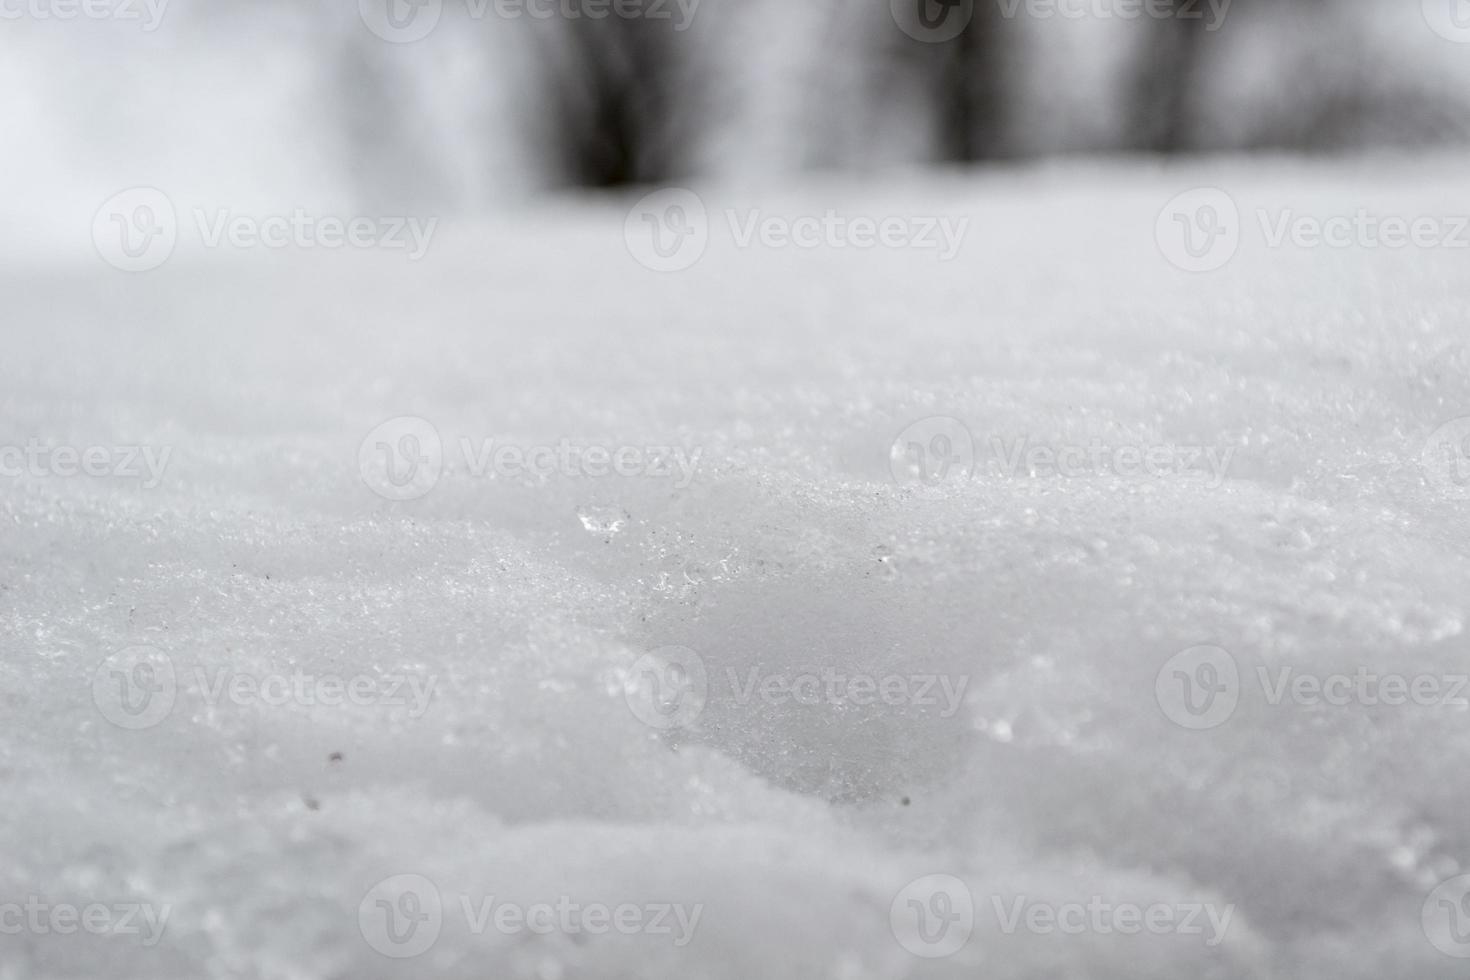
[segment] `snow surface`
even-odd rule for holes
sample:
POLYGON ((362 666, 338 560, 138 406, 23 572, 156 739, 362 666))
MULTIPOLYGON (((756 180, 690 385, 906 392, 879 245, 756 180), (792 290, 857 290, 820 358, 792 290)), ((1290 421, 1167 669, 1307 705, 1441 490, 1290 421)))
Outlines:
POLYGON ((831 181, 762 192, 731 186, 699 188, 710 208, 759 206, 771 214, 968 215, 974 223, 955 262, 924 252, 736 248, 722 228, 690 270, 660 275, 636 264, 623 240, 628 201, 571 201, 478 225, 445 221, 421 263, 399 253, 180 251, 162 269, 132 275, 90 263, 3 272, 6 355, 0 362, 0 444, 170 447, 164 478, 7 477, 0 503, 1 901, 170 907, 161 941, 31 929, 0 936, 0 977, 565 978, 1452 978, 1466 970, 1425 936, 1420 912, 1432 887, 1469 866, 1466 711, 1452 707, 1274 705, 1247 695, 1229 722, 1200 732, 1172 723, 1155 696, 1158 672, 1179 650, 1212 643, 1253 669, 1451 675, 1465 670, 1470 503, 1425 440, 1470 409, 1470 284, 1463 250, 1268 249, 1250 226, 1233 262, 1207 275, 1176 270, 1154 242, 1155 219, 1170 196, 1202 184, 1225 187, 1241 207, 1445 216, 1464 210, 1463 163, 1228 163, 1168 172, 1124 165, 917 179, 886 191, 831 181), (358 454, 375 426, 405 415, 431 420, 445 444, 678 446, 702 452, 691 484, 660 477, 476 478, 453 452, 433 490, 412 501, 384 500, 364 481, 358 454), (895 481, 891 449, 900 431, 934 415, 961 419, 980 443, 1191 445, 1235 451, 1225 479, 977 474, 925 489, 895 481), (515 901, 702 905, 694 937, 474 931, 457 909, 459 895, 515 901), (1231 903, 1236 911, 1221 944, 1193 935, 1003 932, 991 903, 1231 903), (969 680, 960 709, 739 700, 726 679, 823 667, 876 676, 940 675, 969 680), (207 701, 195 673, 433 678, 427 707, 207 701), (914 879, 955 875, 975 897, 974 937, 947 959, 913 956, 889 928, 895 900, 914 879), (444 899, 443 928, 429 951, 400 960, 374 950, 358 917, 378 881, 423 875, 444 899), (673 645, 697 652, 709 674, 705 711, 682 731, 645 725, 630 690, 640 657, 673 645), (179 683, 172 710, 147 728, 120 728, 106 713, 107 658, 142 645, 167 658, 179 683))

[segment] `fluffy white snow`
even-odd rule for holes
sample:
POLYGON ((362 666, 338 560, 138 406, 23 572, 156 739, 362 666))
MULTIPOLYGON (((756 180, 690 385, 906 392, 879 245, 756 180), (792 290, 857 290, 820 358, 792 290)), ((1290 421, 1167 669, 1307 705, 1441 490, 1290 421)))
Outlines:
POLYGON ((1420 922, 1432 889, 1469 866, 1466 709, 1452 705, 1270 704, 1255 671, 1448 678, 1465 672, 1470 499, 1440 427, 1470 413, 1470 286, 1464 249, 1267 248, 1254 211, 1445 218, 1464 211, 1462 161, 1413 165, 1219 164, 1178 171, 1078 168, 919 180, 885 192, 827 182, 774 193, 702 186, 714 227, 703 259, 678 274, 646 271, 624 242, 628 202, 564 204, 481 225, 444 221, 422 262, 398 252, 200 249, 191 230, 161 269, 133 275, 90 262, 4 273, 5 358, 0 359, 0 446, 169 452, 157 486, 146 476, 62 476, 63 460, 0 481, 0 787, 0 978, 893 978, 1453 978, 1465 971, 1420 922), (900 432, 936 415, 961 420, 978 445, 1200 447, 1231 459, 1224 474, 1006 473, 986 460, 932 488, 898 483, 891 451, 900 432), (775 216, 969 216, 972 225, 954 262, 927 251, 735 247, 723 208, 775 216), (515 446, 677 447, 698 456, 692 476, 474 475, 459 441, 515 446), (1240 250, 1221 270, 1191 275, 1169 264, 1154 237, 1169 198, 1203 185, 1224 188, 1243 214, 1240 250), (1166 661, 1202 643, 1228 650, 1241 674, 1234 716, 1198 732, 1172 723, 1155 690, 1166 661), (806 670, 872 678, 943 678, 960 702, 889 704, 739 696, 746 678, 789 680, 806 670), (429 421, 444 445, 443 472, 422 497, 389 501, 369 487, 377 426, 406 415, 429 421), (699 909, 690 933, 559 927, 544 935, 474 917, 494 903, 699 909), (1231 911, 1222 937, 1201 912, 1193 930, 1004 928, 1017 903, 1067 916, 1072 906, 1146 909, 1231 911), (670 646, 694 652, 707 675, 704 709, 683 728, 654 728, 637 678, 670 646), (973 900, 973 934, 948 958, 916 957, 901 941, 908 897, 939 913, 949 908, 917 878, 958 878, 973 900), (381 901, 432 918, 413 957, 386 957, 381 901), (367 703, 311 704, 316 697, 356 678, 367 703), (160 936, 116 910, 137 904, 167 917, 160 936), (95 930, 48 917, 99 902, 95 930), (168 686, 132 717, 118 694, 168 686))

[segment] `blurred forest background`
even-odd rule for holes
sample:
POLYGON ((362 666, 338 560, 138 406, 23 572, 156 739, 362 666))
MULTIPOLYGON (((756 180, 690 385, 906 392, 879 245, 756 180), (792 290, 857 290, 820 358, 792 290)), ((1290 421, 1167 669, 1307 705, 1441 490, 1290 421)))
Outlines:
MULTIPOLYGON (((1049 0, 1082 16, 1035 16, 1035 0, 975 0, 963 32, 939 44, 914 39, 898 25, 900 0, 706 0, 688 0, 619 0, 663 11, 661 17, 507 16, 498 0, 172 1, 152 31, 122 20, 11 19, 0 33, 0 124, 7 135, 0 176, 15 193, 1 211, 40 234, 61 208, 95 204, 121 188, 145 183, 185 197, 254 207, 341 206, 472 211, 521 202, 539 192, 711 178, 744 180, 802 171, 872 172, 999 161, 1007 165, 1066 154, 1339 153, 1463 144, 1470 133, 1470 48, 1431 28, 1430 7, 1464 0, 1234 0, 1223 12, 1205 0, 1150 0, 1192 16, 1121 18, 1115 12, 1139 0, 1049 0), (375 6, 412 14, 415 5, 433 4, 434 28, 414 43, 392 43, 366 27, 375 6)), ((586 0, 553 0, 575 12, 586 0)))

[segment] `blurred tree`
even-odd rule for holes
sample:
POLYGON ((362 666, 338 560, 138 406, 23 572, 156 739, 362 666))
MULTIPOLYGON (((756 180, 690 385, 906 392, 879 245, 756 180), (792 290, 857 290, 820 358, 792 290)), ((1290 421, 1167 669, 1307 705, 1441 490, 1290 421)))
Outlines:
POLYGON ((818 169, 847 169, 864 165, 926 160, 950 163, 969 163, 1003 156, 1006 151, 1007 62, 999 6, 992 0, 902 0, 906 6, 890 6, 888 2, 855 4, 847 0, 827 0, 814 30, 816 50, 841 54, 812 64, 803 87, 808 116, 806 165, 818 169), (963 16, 963 27, 946 39, 922 39, 938 26, 963 16))
MULTIPOLYGON (((1293 85, 1288 93, 1254 117, 1253 126, 1239 137, 1238 144, 1247 150, 1349 152, 1375 146, 1412 147, 1465 140, 1467 108, 1458 86, 1415 63, 1394 56, 1370 29, 1360 1, 1354 18, 1352 0, 1276 0, 1274 7, 1255 0, 1251 12, 1276 14, 1275 33, 1295 38, 1292 50, 1293 85)), ((1222 148, 1217 143, 1204 149, 1222 148)))
MULTIPOLYGON (((1401 87, 1391 72, 1381 78, 1369 77, 1367 55, 1372 42, 1362 34, 1361 4, 1348 0, 1237 0, 1217 13, 1209 4, 1186 0, 1166 0, 1169 16, 1150 20, 1131 94, 1133 146, 1149 152, 1172 153, 1270 147, 1320 150, 1352 142, 1355 133, 1372 122, 1380 101, 1375 89, 1401 87), (1229 96, 1211 62, 1223 48, 1239 40, 1240 25, 1250 17, 1260 29, 1262 20, 1271 17, 1270 34, 1293 39, 1299 84, 1281 93, 1269 119, 1261 119, 1259 134, 1231 145, 1203 128, 1207 111, 1229 96)), ((1391 96, 1380 100, 1387 105, 1397 100, 1391 96)), ((1242 51, 1237 47, 1232 54, 1237 60, 1242 51)))
POLYGON ((419 79, 408 56, 364 32, 353 32, 341 41, 335 59, 330 59, 334 89, 329 97, 340 113, 342 163, 360 202, 367 207, 390 209, 418 207, 442 202, 446 193, 443 170, 435 159, 433 138, 428 131, 426 114, 418 107, 415 83, 419 79))
POLYGON ((998 5, 982 0, 976 6, 975 13, 961 33, 947 44, 935 45, 938 61, 934 85, 937 119, 936 131, 938 157, 945 162, 966 163, 1005 156, 1006 90, 1005 38, 998 5))
POLYGON ((695 121, 691 116, 692 95, 697 91, 682 48, 695 42, 689 32, 675 33, 669 21, 645 16, 609 16, 598 20, 587 17, 565 19, 546 43, 543 78, 546 85, 545 115, 537 119, 551 164, 563 184, 596 188, 667 181, 688 171, 695 121))
POLYGON ((1135 148, 1149 152, 1171 154, 1192 150, 1195 140, 1194 123, 1198 113, 1205 47, 1208 38, 1221 36, 1218 30, 1211 34, 1204 19, 1181 16, 1188 10, 1199 10, 1203 5, 1183 0, 1165 0, 1172 15, 1148 21, 1139 65, 1129 94, 1131 141, 1135 148))
POLYGON ((920 42, 899 33, 894 39, 893 55, 903 70, 922 72, 934 116, 935 156, 944 163, 970 163, 1006 155, 1007 85, 1006 40, 1000 6, 991 0, 978 0, 972 5, 950 0, 911 0, 922 8, 931 7, 954 8, 947 16, 969 15, 962 29, 950 41, 920 42))

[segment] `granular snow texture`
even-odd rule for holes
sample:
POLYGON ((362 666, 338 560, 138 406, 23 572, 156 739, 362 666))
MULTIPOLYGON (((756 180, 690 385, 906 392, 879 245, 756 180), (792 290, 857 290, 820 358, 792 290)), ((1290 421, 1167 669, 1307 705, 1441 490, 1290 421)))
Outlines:
POLYGON ((390 252, 180 248, 162 269, 127 275, 100 262, 5 272, 0 446, 105 447, 111 476, 64 475, 60 459, 0 479, 0 788, 0 978, 837 978, 1431 980, 1465 975, 1434 926, 1436 886, 1470 868, 1470 720, 1454 681, 1467 667, 1470 495, 1456 420, 1470 415, 1470 278, 1457 248, 1269 247, 1258 215, 1447 217, 1463 210, 1463 166, 1433 159, 1414 166, 1226 163, 1170 172, 1120 165, 935 178, 884 191, 830 180, 771 193, 701 187, 714 226, 704 258, 682 273, 647 271, 624 244, 629 201, 571 201, 480 223, 445 220, 421 262, 390 252), (725 209, 769 215, 968 216, 972 224, 953 262, 927 250, 737 246, 725 209), (1194 275, 1171 265, 1155 241, 1156 218, 1176 192, 1221 186, 1241 208, 1240 250, 1224 268, 1194 275), (1171 657, 1204 645, 1234 664, 1233 711, 1191 727, 1170 699, 1171 657), (495 449, 678 449, 632 475, 484 467, 495 449), (707 691, 681 726, 660 724, 640 686, 683 650, 697 657, 707 691), (1276 686, 1285 676, 1422 679, 1444 695, 1397 705, 1356 692, 1338 702, 1276 686), (437 437, 443 470, 396 501, 374 491, 375 454, 428 452, 437 437), (956 950, 927 949, 901 922, 912 912, 965 931, 956 950), (950 467, 910 480, 907 431, 950 467), (973 924, 951 919, 958 894, 918 880, 952 875, 969 895, 973 924), (560 904, 583 918, 521 921, 515 915, 560 904), (1160 928, 1125 928, 1127 908, 1163 915, 1160 928), (94 929, 52 915, 97 903, 94 929), (865 695, 853 678, 893 684, 891 697, 865 695), (1124 449, 1168 451, 1143 470, 1124 449), (780 693, 815 675, 820 695, 780 693), (629 928, 585 917, 600 905, 629 928))

